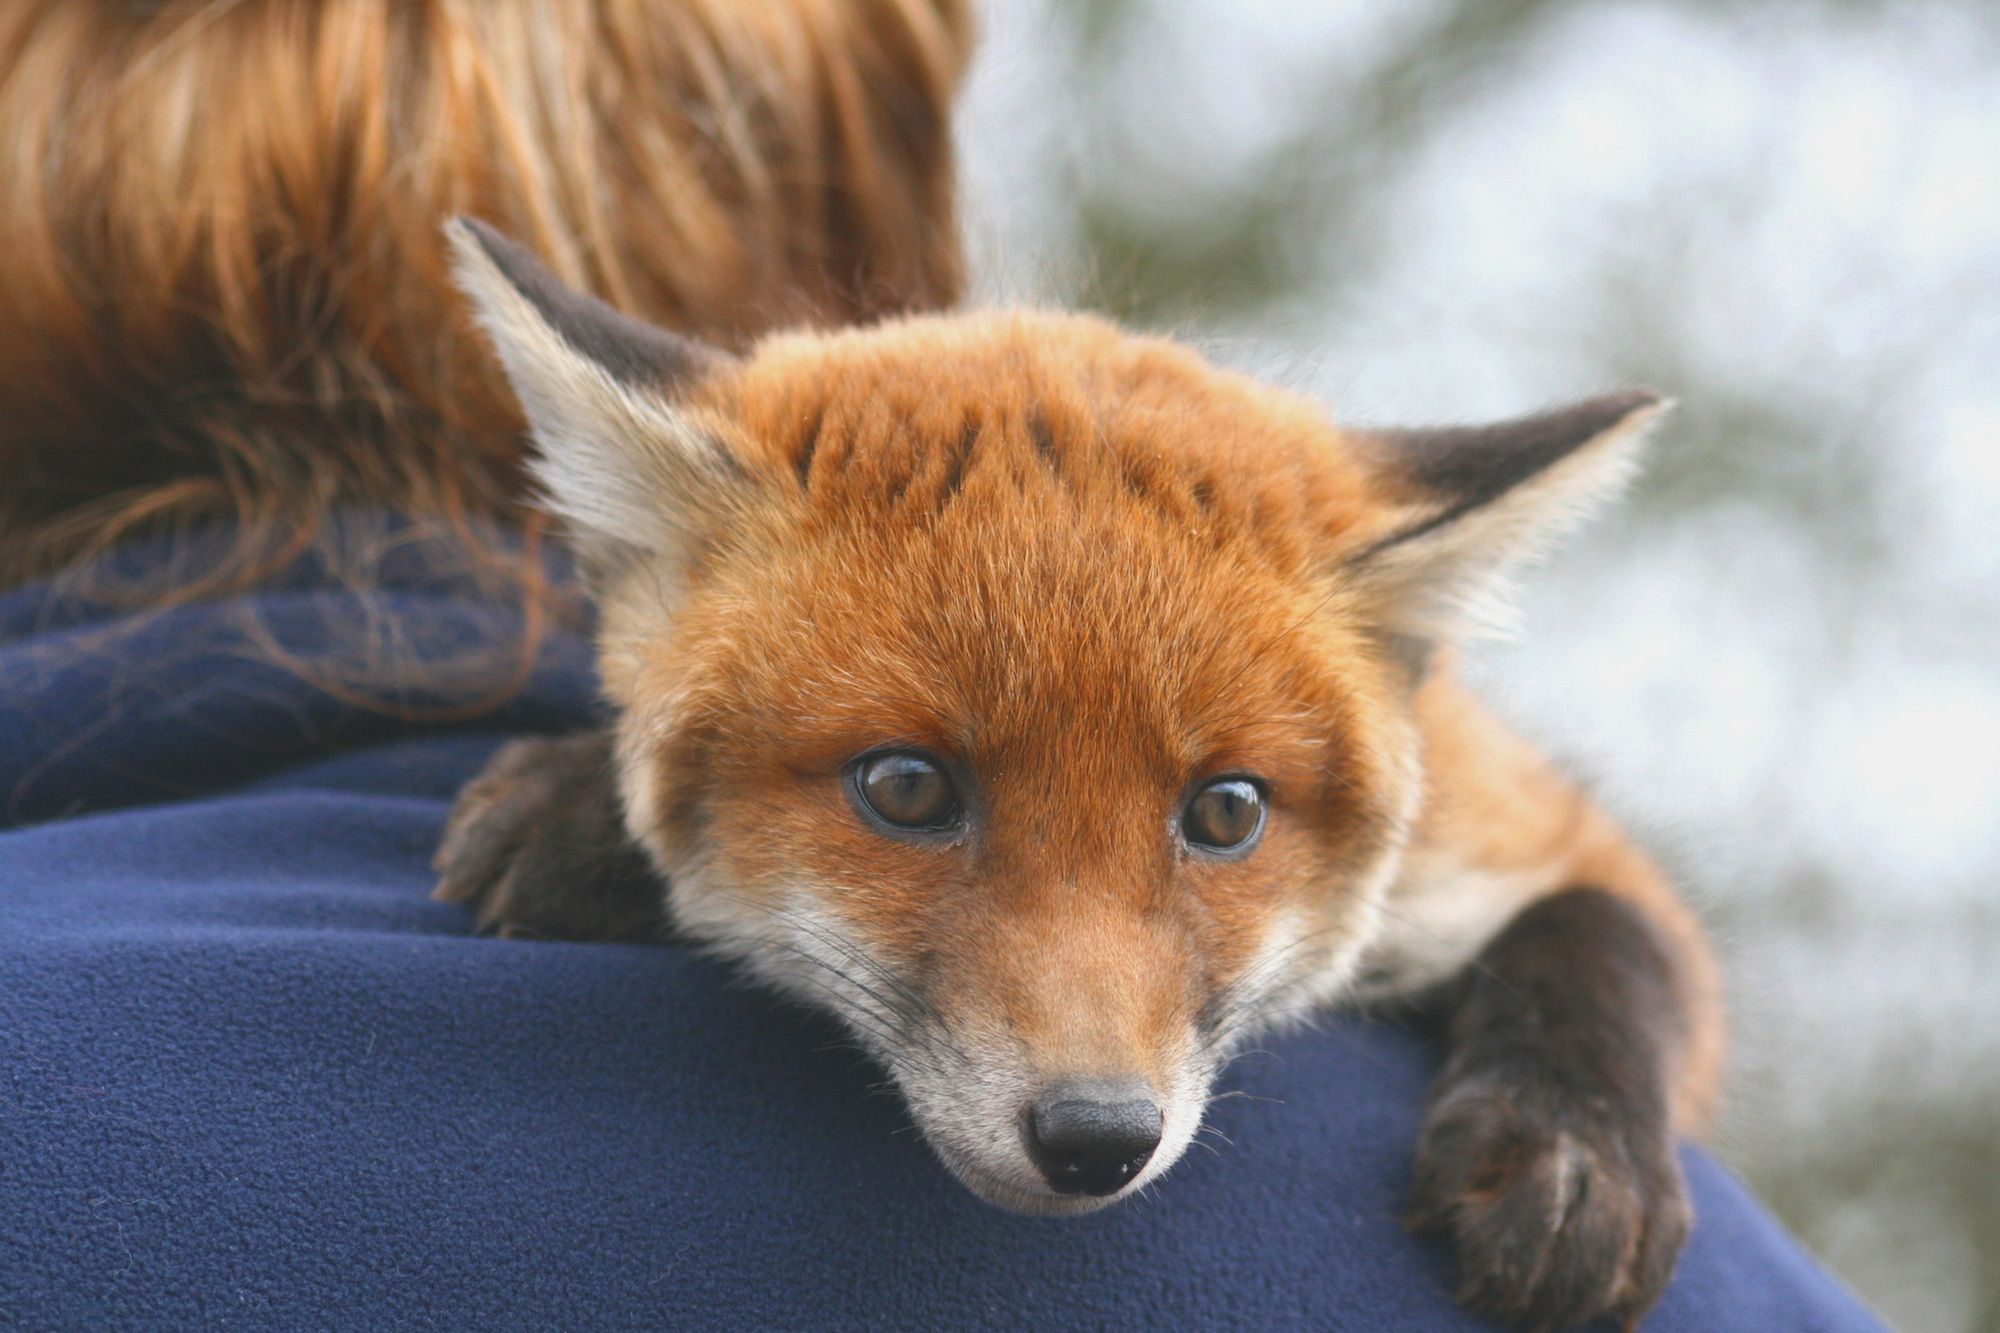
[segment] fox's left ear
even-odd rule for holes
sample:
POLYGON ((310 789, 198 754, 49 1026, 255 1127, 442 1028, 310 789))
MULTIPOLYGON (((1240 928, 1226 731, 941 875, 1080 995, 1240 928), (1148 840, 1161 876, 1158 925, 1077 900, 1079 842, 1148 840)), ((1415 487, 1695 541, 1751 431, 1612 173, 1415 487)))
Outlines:
POLYGON ((1642 437, 1671 404, 1651 391, 1636 390, 1593 398, 1556 410, 1487 426, 1362 432, 1353 435, 1389 498, 1386 520, 1338 557, 1340 580, 1359 592, 1379 627, 1419 660, 1433 646, 1505 624, 1508 576, 1620 488, 1635 469, 1642 437))
POLYGON ((717 435, 681 404, 688 388, 731 363, 721 350, 626 316, 600 300, 565 286, 530 251, 482 221, 461 217, 446 223, 458 282, 495 345, 529 422, 537 450, 530 466, 552 509, 568 522, 581 555, 603 565, 632 550, 682 558, 740 499, 746 483, 743 467, 717 435))

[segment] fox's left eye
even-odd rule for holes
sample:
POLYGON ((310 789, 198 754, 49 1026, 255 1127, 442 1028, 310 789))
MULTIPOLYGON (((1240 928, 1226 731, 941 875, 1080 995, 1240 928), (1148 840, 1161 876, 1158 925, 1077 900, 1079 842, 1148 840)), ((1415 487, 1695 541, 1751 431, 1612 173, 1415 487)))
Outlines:
POLYGON ((1262 831, 1265 820, 1265 800, 1262 788, 1253 780, 1241 777, 1227 777, 1211 781, 1197 791, 1186 806, 1181 821, 1183 837, 1193 847, 1212 852, 1245 852, 1252 846, 1262 831))
POLYGON ((946 831, 959 823, 960 805, 950 778, 939 764, 919 752, 897 751, 863 757, 852 770, 852 787, 862 807, 883 822, 900 830, 935 833, 946 831))

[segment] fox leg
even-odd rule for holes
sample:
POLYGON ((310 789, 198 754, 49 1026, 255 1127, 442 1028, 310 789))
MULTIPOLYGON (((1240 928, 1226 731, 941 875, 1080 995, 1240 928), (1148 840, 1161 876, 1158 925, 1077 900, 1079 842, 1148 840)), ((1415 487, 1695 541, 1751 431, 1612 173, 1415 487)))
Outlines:
POLYGON ((1692 1218, 1675 1152, 1677 1134, 1699 1129, 1710 1112, 1720 1060, 1721 1028, 1715 968, 1692 916, 1610 821, 1446 680, 1426 685, 1418 703, 1431 767, 1430 797, 1403 886, 1391 901, 1381 963, 1443 999, 1447 1059, 1431 1093, 1417 1155, 1414 1222, 1451 1238, 1457 1253, 1461 1300, 1484 1313, 1533 1327, 1560 1327, 1610 1313, 1632 1324, 1663 1292, 1692 1218))
POLYGON ((1680 1034, 1670 965, 1655 931, 1627 902, 1601 889, 1579 886, 1543 898, 1516 917, 1481 953, 1465 979, 1449 1019, 1447 1061, 1434 1086, 1417 1155, 1416 1222, 1453 1238, 1460 1271, 1459 1299, 1482 1312, 1539 1327, 1563 1326, 1609 1312, 1634 1321, 1663 1291, 1692 1217, 1676 1160, 1667 1080, 1680 1034))
POLYGON ((474 906, 479 929, 503 935, 582 940, 654 939, 665 931, 664 886, 624 829, 608 730, 563 737, 531 737, 504 745, 455 803, 433 863, 441 878, 432 896, 474 906))

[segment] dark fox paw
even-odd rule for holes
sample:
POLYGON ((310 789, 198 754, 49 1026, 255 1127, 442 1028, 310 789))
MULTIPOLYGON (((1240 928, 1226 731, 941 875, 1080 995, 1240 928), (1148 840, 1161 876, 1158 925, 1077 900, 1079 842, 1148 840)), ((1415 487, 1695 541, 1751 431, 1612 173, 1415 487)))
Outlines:
POLYGON ((1414 1226, 1449 1237, 1456 1249, 1460 1302, 1486 1316, 1531 1329, 1559 1329, 1607 1316, 1631 1330, 1666 1287, 1693 1218, 1669 1132, 1659 1123, 1647 1125, 1480 1079, 1445 1088, 1433 1101, 1419 1145, 1414 1226))
POLYGON ((629 840, 623 826, 608 733, 595 732, 571 737, 537 737, 514 741, 500 749, 479 776, 464 788, 448 818, 433 864, 441 876, 432 896, 473 907, 477 928, 507 937, 601 940, 645 939, 663 933, 664 888, 641 853, 629 840))

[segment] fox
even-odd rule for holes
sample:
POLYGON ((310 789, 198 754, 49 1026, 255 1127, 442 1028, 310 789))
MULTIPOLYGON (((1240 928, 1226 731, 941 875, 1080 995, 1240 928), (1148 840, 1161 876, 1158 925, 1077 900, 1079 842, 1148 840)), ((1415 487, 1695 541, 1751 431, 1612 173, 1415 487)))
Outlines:
POLYGON ((1608 1315, 1633 1325, 1665 1289, 1693 1217, 1675 1146, 1713 1118, 1725 1042, 1718 968, 1697 917, 1647 855, 1574 783, 1493 717, 1454 676, 1460 648, 1503 617, 1514 575, 1626 482, 1668 401, 1634 389, 1487 426, 1343 428, 1316 401, 1211 365, 1191 348, 1083 314, 1028 310, 922 312, 846 329, 777 331, 733 352, 634 318, 558 280, 535 254, 482 220, 446 224, 457 281, 523 409, 540 497, 565 528, 596 610, 596 654, 610 722, 597 732, 510 741, 458 797, 436 853, 437 897, 471 906, 482 931, 603 941, 674 935, 835 1016, 889 1073, 936 1158, 980 1199, 1027 1214, 1080 1215, 1132 1196, 1168 1171, 1195 1137, 1220 1069, 1257 1033, 1327 1008, 1412 1004, 1437 1015, 1444 1048, 1416 1147, 1410 1222, 1454 1247, 1461 1303, 1500 1320, 1546 1328, 1608 1315))

